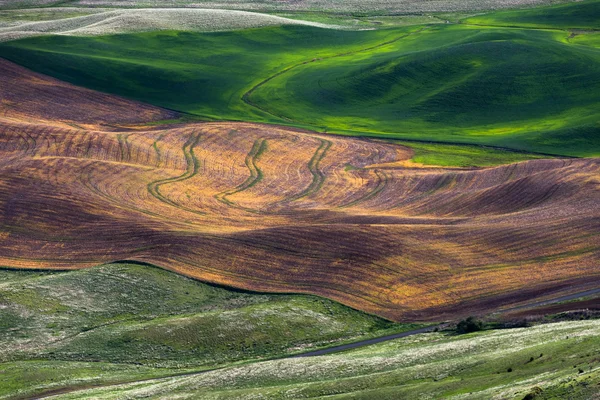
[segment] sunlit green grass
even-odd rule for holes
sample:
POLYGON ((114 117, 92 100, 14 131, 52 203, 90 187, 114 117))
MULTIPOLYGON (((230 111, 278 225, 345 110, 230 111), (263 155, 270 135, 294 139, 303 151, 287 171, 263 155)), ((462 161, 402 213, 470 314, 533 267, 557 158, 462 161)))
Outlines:
POLYGON ((1 44, 0 55, 39 71, 79 85, 144 101, 211 119, 268 120, 264 113, 245 104, 241 99, 244 93, 264 78, 298 62, 374 45, 393 36, 395 32, 381 31, 360 32, 289 26, 283 27, 214 33, 170 32, 157 32, 89 38, 73 37, 42 37, 1 44))
POLYGON ((399 141, 393 141, 411 148, 414 150, 413 162, 427 165, 433 165, 449 167, 486 167, 524 161, 539 158, 547 158, 547 156, 526 153, 507 151, 502 149, 467 145, 455 145, 432 143, 426 143, 399 141))
POLYGON ((472 17, 462 20, 465 23, 489 25, 512 26, 539 28, 580 29, 591 29, 596 30, 600 29, 600 0, 585 0, 552 6, 525 10, 511 10, 492 13, 472 17))
POLYGON ((597 78, 600 74, 600 52, 564 43, 567 34, 549 32, 453 26, 437 26, 376 50, 328 59, 300 66, 269 81, 251 93, 250 100, 270 113, 300 124, 313 124, 326 131, 370 134, 387 137, 463 143, 479 143, 529 151, 565 155, 591 156, 599 153, 600 87, 597 78))
POLYGON ((0 55, 30 68, 82 86, 113 93, 188 113, 193 117, 211 120, 238 120, 285 124, 332 133, 452 143, 477 144, 558 155, 597 156, 600 152, 600 51, 591 45, 583 45, 588 33, 572 38, 568 32, 442 24, 361 31, 345 31, 293 26, 215 33, 159 32, 89 38, 67 37, 41 37, 0 44, 0 55))
MULTIPOLYGON (((254 121, 290 125, 331 133, 448 143, 477 144, 555 155, 598 156, 600 151, 600 52, 596 33, 579 30, 573 34, 567 31, 457 24, 430 24, 359 31, 335 30, 301 26, 289 26, 216 33, 157 32, 99 37, 38 37, 0 44, 0 55, 37 71, 83 86, 132 98, 187 113, 190 119, 254 121)), ((525 27, 576 27, 589 29, 597 27, 599 0, 591 0, 552 7, 491 13, 465 19, 464 23, 491 25, 521 25, 525 27), (516 14, 520 21, 511 22, 516 14)), ((448 159, 443 165, 486 165, 475 158, 454 163, 448 159)))

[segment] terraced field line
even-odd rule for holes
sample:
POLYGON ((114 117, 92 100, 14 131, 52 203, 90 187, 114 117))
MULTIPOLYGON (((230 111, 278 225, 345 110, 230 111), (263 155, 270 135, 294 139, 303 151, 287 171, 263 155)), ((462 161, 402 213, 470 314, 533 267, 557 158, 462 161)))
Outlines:
POLYGON ((267 140, 264 138, 259 138, 254 142, 253 146, 245 159, 245 163, 250 172, 250 176, 241 184, 232 189, 220 193, 215 195, 215 198, 219 201, 229 206, 237 207, 242 209, 246 209, 227 199, 228 196, 247 190, 262 180, 263 174, 257 164, 260 158, 260 157, 267 148, 267 140))
POLYGON ((324 139, 319 139, 321 143, 315 152, 308 164, 309 170, 313 176, 313 179, 309 186, 301 192, 285 200, 284 203, 296 201, 313 193, 319 190, 325 181, 325 176, 319 168, 319 163, 325 156, 327 151, 333 143, 324 139))
POLYGON ((183 150, 186 161, 186 171, 181 175, 177 177, 164 179, 152 182, 147 185, 148 190, 151 195, 161 201, 174 207, 190 212, 201 215, 206 215, 206 213, 201 211, 182 206, 166 197, 160 193, 160 187, 164 185, 183 181, 191 178, 197 174, 200 166, 199 162, 195 156, 194 151, 194 147, 197 145, 201 138, 201 134, 194 135, 192 134, 188 140, 183 146, 183 150))
POLYGON ((127 140, 128 138, 131 134, 119 134, 118 133, 117 138, 119 145, 121 157, 121 161, 130 161, 131 156, 130 151, 129 144, 127 140))
POLYGON ((374 172, 378 179, 378 183, 376 187, 370 192, 366 194, 355 200, 343 205, 342 205, 337 208, 345 208, 353 206, 368 200, 378 195, 382 191, 383 191, 387 184, 388 179, 388 175, 383 171, 375 169, 374 172))
POLYGON ((91 169, 96 161, 94 161, 88 165, 82 168, 79 177, 79 181, 87 188, 93 193, 105 199, 111 203, 115 204, 117 207, 124 208, 140 212, 147 215, 160 218, 165 218, 162 216, 154 212, 127 204, 107 194, 100 190, 97 186, 92 183, 92 176, 93 170, 91 169))
POLYGON ((276 114, 263 107, 256 104, 249 99, 252 93, 262 86, 266 84, 270 81, 298 67, 316 62, 355 54, 380 48, 398 41, 405 38, 421 32, 430 28, 428 27, 424 27, 420 29, 406 34, 388 41, 372 46, 360 49, 337 54, 304 61, 287 67, 263 80, 251 88, 241 96, 241 100, 248 105, 275 117, 290 122, 298 122, 288 117, 276 114))
POLYGON ((160 168, 162 165, 161 156, 161 152, 159 147, 158 146, 158 142, 163 139, 163 138, 165 134, 163 132, 162 135, 161 133, 155 141, 154 141, 152 146, 155 151, 157 158, 157 168, 160 168))

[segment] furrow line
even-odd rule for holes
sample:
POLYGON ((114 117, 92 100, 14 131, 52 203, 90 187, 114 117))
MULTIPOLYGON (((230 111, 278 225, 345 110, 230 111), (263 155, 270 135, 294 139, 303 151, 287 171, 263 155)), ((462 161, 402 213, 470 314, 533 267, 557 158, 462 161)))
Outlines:
POLYGON ((200 164, 194 153, 194 148, 199 142, 201 138, 201 134, 191 134, 190 137, 183 147, 183 151, 186 162, 186 171, 181 175, 177 177, 164 179, 152 182, 147 185, 148 192, 154 197, 164 203, 189 212, 201 215, 205 215, 205 212, 185 207, 166 197, 160 193, 160 188, 165 185, 184 181, 191 178, 197 174, 199 170, 200 164))

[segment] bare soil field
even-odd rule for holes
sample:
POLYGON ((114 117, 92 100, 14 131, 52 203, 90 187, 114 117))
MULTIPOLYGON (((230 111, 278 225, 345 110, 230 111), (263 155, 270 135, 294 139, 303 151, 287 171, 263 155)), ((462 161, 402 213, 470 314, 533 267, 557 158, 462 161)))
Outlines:
POLYGON ((88 127, 96 127, 103 124, 105 130, 109 125, 120 124, 130 124, 175 118, 180 115, 175 112, 169 111, 156 107, 72 85, 50 77, 32 72, 13 63, 0 59, 0 118, 8 118, 17 119, 22 122, 41 122, 54 125, 59 124, 65 126, 76 124, 88 127))
MULTIPOLYGON (((77 269, 117 260, 147 262, 205 281, 256 291, 310 293, 324 296, 362 310, 396 320, 430 320, 495 309, 542 295, 579 290, 600 283, 597 261, 600 257, 600 159, 567 159, 535 160, 485 169, 427 168, 409 162, 413 151, 405 147, 377 141, 330 136, 251 123, 200 123, 130 129, 75 128, 42 122, 41 117, 82 121, 87 115, 76 110, 90 110, 90 126, 107 121, 163 116, 164 111, 106 97, 115 106, 95 109, 101 95, 82 90, 71 115, 68 107, 49 115, 26 96, 13 107, 5 107, 0 120, 0 265, 24 268, 77 269)), ((40 75, 12 80, 9 91, 24 93, 40 90, 56 104, 73 97, 71 85, 39 85, 40 75)))

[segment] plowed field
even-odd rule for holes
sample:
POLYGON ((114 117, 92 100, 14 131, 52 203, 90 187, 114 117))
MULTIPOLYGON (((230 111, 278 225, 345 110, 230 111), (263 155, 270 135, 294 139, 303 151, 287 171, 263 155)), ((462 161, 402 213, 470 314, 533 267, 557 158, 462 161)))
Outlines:
MULTIPOLYGON (((250 123, 196 123, 131 130, 123 127, 84 129, 25 119, 18 107, 14 113, 8 107, 0 121, 0 265, 26 268, 77 269, 117 260, 132 260, 151 263, 201 280, 259 291, 312 293, 332 298, 348 305, 396 320, 429 319, 492 309, 532 297, 581 288, 600 281, 600 159, 559 159, 530 161, 484 169, 456 169, 418 166, 409 161, 413 151, 405 147, 376 141, 325 135, 250 123)), ((79 102, 83 110, 92 103, 79 102)))

